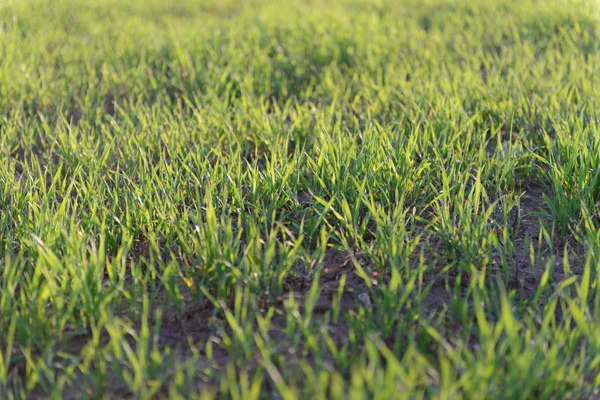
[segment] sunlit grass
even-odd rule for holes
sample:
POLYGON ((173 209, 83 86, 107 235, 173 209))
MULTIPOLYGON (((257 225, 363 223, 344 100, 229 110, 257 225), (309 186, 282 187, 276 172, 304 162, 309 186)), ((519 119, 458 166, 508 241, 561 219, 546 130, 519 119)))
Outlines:
POLYGON ((588 398, 600 383, 600 313, 598 287, 600 260, 600 139, 598 109, 600 90, 600 15, 597 1, 457 1, 447 0, 270 2, 115 0, 0 1, 0 398, 401 398, 588 398))

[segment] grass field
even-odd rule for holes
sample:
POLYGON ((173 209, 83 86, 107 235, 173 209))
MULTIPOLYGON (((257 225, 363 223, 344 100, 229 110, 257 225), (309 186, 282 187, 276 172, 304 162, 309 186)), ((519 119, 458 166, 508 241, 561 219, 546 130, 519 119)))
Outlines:
POLYGON ((600 378, 600 3, 594 0, 332 0, 238 1, 146 0, 0 0, 0 399, 77 398, 386 399, 586 399, 599 396, 600 378))

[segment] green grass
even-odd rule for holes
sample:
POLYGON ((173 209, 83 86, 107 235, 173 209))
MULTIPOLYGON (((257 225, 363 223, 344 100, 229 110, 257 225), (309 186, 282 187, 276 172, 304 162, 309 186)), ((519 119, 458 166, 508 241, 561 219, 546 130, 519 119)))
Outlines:
POLYGON ((600 385, 600 5, 596 0, 476 0, 193 1, 115 0, 0 1, 0 398, 170 398, 294 398, 508 398, 513 399, 590 398, 600 385))

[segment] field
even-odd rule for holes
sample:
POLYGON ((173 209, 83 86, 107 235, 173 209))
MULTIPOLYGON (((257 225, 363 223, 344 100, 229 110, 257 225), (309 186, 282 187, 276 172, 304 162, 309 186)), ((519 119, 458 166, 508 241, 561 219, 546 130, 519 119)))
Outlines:
POLYGON ((190 399, 199 398, 264 399, 450 399, 600 399, 600 155, 600 3, 594 0, 286 0, 282 1, 152 0, 0 0, 0 399, 190 399))

